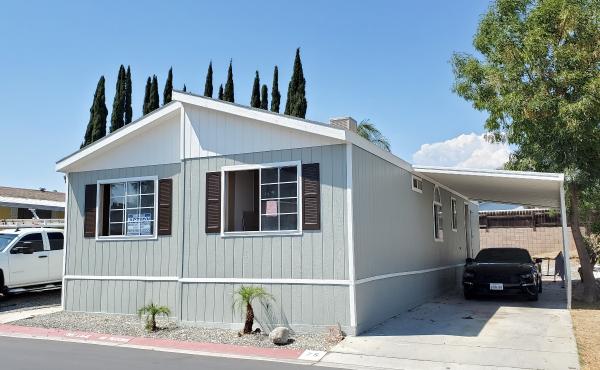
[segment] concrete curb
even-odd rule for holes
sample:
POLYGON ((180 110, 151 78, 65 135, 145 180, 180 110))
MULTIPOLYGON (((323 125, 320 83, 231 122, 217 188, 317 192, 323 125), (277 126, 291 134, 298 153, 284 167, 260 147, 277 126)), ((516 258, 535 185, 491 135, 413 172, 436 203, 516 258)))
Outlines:
POLYGON ((6 324, 0 324, 0 336, 7 337, 62 341, 149 350, 207 356, 282 362, 311 365, 320 360, 326 352, 314 351, 307 351, 292 349, 276 349, 213 343, 179 341, 173 340, 126 336, 117 336, 97 333, 33 327, 28 327, 6 324))

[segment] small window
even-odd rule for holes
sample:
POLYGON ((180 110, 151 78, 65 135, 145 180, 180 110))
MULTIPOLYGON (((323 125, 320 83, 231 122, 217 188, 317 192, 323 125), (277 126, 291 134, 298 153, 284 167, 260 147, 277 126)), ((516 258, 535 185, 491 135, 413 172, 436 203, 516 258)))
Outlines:
POLYGON ((416 176, 412 176, 412 190, 413 190, 419 193, 422 193, 423 187, 423 183, 422 179, 416 176))
POLYGON ((298 188, 300 171, 298 165, 287 165, 283 166, 263 167, 254 169, 234 170, 225 170, 225 194, 223 215, 224 219, 224 232, 262 231, 266 232, 291 231, 299 231, 299 202, 298 188))
POLYGON ((137 180, 109 181, 102 183, 99 188, 99 197, 100 203, 98 208, 100 212, 99 217, 98 234, 102 237, 116 237, 120 236, 133 237, 144 237, 155 236, 155 222, 156 218, 155 205, 156 195, 155 191, 156 187, 156 179, 144 179, 137 180))
POLYGON ((44 251, 43 238, 41 233, 34 233, 23 236, 12 248, 10 254, 29 254, 44 251))
POLYGON ((441 194, 439 188, 436 186, 434 189, 433 205, 434 231, 434 239, 437 241, 443 241, 443 214, 441 194))
POLYGON ((63 249, 64 241, 64 237, 62 233, 58 232, 49 232, 47 234, 49 241, 50 246, 50 250, 61 250, 63 249))
POLYGON ((457 231, 458 220, 457 219, 457 203, 455 198, 451 198, 451 208, 452 216, 451 223, 452 229, 453 231, 457 231))

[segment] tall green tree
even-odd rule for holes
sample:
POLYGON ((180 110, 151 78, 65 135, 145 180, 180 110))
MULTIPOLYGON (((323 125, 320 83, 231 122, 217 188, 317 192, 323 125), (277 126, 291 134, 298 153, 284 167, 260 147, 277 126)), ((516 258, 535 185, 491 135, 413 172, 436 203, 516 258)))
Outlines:
POLYGON ((224 91, 222 83, 219 87, 218 94, 218 99, 220 100, 224 100, 224 91))
POLYGON ((297 48, 294 64, 293 74, 288 87, 287 100, 284 114, 304 118, 305 118, 307 107, 307 102, 305 92, 305 86, 306 82, 303 74, 303 70, 300 55, 300 49, 297 48))
POLYGON ((125 107, 124 120, 124 124, 126 125, 132 122, 132 88, 131 71, 129 65, 126 72, 125 89, 125 96, 124 103, 125 107))
POLYGON ((259 108, 261 104, 260 95, 260 82, 259 73, 260 72, 256 71, 253 86, 250 105, 255 108, 259 108))
POLYGON ((376 126, 367 119, 361 121, 357 127, 357 134, 362 137, 371 142, 377 146, 389 152, 390 150, 390 143, 388 139, 378 130, 376 126))
POLYGON ((185 84, 184 83, 182 91, 185 92, 187 92, 187 88, 185 84))
POLYGON ((81 145, 82 148, 105 136, 106 132, 107 119, 108 111, 105 102, 105 79, 102 75, 99 80, 95 91, 92 105, 90 109, 90 118, 86 130, 83 143, 81 145))
POLYGON ((150 98, 152 85, 152 81, 151 77, 148 77, 146 83, 145 87, 145 91, 143 105, 143 115, 147 114, 151 111, 150 106, 150 98))
POLYGON ((260 107, 261 109, 268 110, 268 89, 266 85, 264 84, 263 83, 261 90, 261 94, 260 107))
POLYGON ((118 73, 117 80, 115 88, 115 92, 112 109, 111 119, 110 132, 112 132, 124 126, 125 100, 126 78, 126 73, 125 69, 123 65, 121 65, 118 73))
POLYGON ((230 102, 234 102, 234 86, 233 77, 232 66, 232 62, 230 59, 230 63, 228 68, 227 79, 224 90, 223 96, 223 100, 230 102))
POLYGON ((273 81, 271 95, 271 111, 279 113, 280 109, 280 103, 281 95, 278 88, 278 68, 276 65, 274 68, 273 81))
POLYGON ((160 102, 157 76, 153 74, 151 85, 150 95, 149 102, 149 111, 151 112, 159 108, 160 104, 160 102))
POLYGON ((581 263, 585 300, 589 302, 598 299, 598 289, 580 228, 580 195, 600 177, 600 1, 594 0, 495 0, 481 20, 473 44, 482 57, 459 53, 453 55, 452 62, 456 79, 454 89, 458 95, 473 103, 476 109, 489 112, 485 125, 494 140, 504 140, 517 147, 508 164, 508 168, 565 173, 570 201, 570 216, 573 236, 581 263))
POLYGON ((173 78, 172 67, 168 70, 168 74, 163 93, 163 105, 167 104, 172 101, 173 82, 173 78))
POLYGON ((204 92, 204 96, 212 98, 213 94, 213 76, 212 61, 210 61, 206 77, 204 92))

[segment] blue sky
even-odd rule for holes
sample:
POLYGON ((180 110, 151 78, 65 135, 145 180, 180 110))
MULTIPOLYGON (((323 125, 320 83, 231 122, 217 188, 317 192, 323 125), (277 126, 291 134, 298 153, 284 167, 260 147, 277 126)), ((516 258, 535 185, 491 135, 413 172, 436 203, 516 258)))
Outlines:
MULTIPOLYGON (((173 66, 175 87, 179 89, 185 83, 190 91, 202 93, 208 61, 213 60, 215 89, 224 81, 228 60, 233 59, 236 103, 249 104, 254 71, 260 70, 261 82, 271 86, 273 66, 279 65, 280 89, 285 98, 296 47, 300 47, 307 85, 308 118, 325 122, 331 117, 349 115, 359 120, 369 118, 391 140, 393 153, 409 161, 416 159, 425 164, 469 164, 470 153, 481 146, 478 135, 482 133, 485 114, 478 112, 451 91, 453 76, 449 61, 454 51, 473 52, 472 39, 481 15, 489 7, 486 1, 354 1, 251 2, 230 0, 226 2, 171 1, 107 1, 5 2, 0 17, 0 123, 2 170, 0 185, 64 190, 62 175, 54 172, 54 162, 79 148, 88 120, 94 90, 100 74, 107 78, 107 108, 111 111, 116 75, 120 64, 131 65, 133 78, 134 119, 140 116, 145 80, 149 74, 158 74, 161 93, 168 68, 173 66), (447 146, 460 148, 457 159, 447 155, 447 146)), ((485 151, 478 156, 488 157, 485 151)))

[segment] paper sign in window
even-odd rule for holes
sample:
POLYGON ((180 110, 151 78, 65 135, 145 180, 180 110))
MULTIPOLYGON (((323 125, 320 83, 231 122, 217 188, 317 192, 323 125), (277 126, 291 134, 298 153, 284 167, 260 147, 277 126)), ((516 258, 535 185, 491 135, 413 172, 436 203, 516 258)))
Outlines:
POLYGON ((278 212, 278 202, 275 200, 269 200, 267 201, 266 202, 266 214, 277 214, 278 212))

